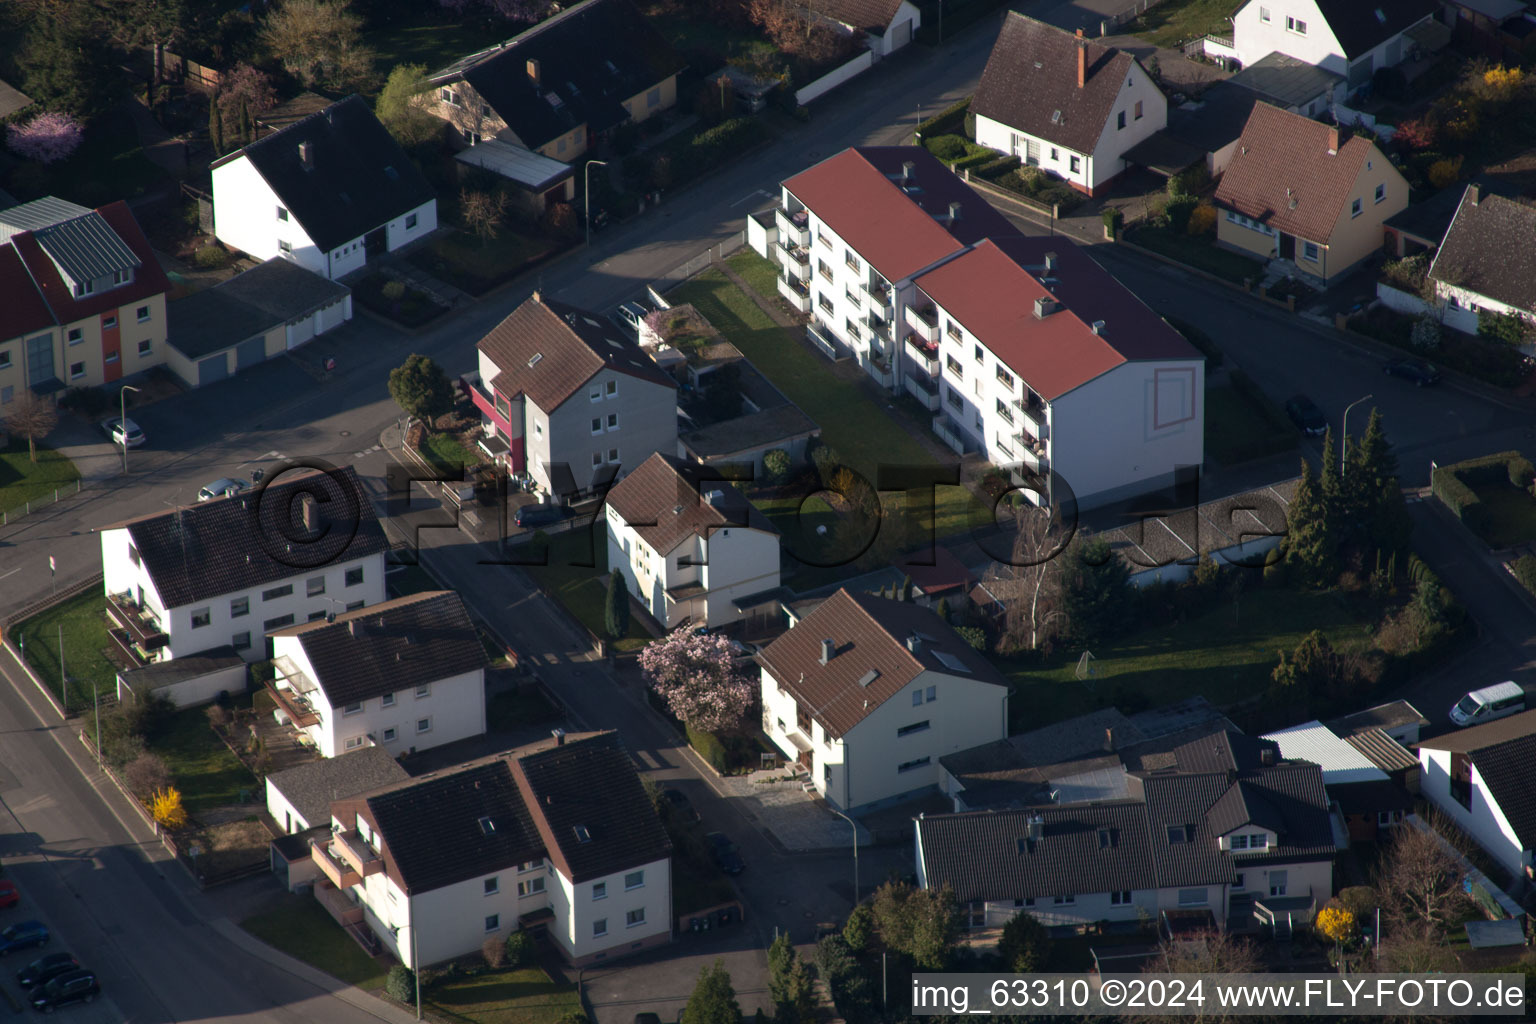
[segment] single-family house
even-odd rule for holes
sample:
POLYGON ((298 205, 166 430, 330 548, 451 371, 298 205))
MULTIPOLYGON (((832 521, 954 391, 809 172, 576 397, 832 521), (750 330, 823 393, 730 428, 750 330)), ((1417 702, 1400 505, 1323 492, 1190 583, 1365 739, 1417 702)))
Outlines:
POLYGON ((927 888, 951 886, 971 928, 996 928, 1023 911, 1050 927, 1077 927, 1101 921, 1130 921, 1180 912, 1202 915, 1206 927, 1221 930, 1256 917, 1284 936, 1332 896, 1332 863, 1335 847, 1321 771, 1315 764, 1282 762, 1273 744, 1221 731, 1131 764, 1120 774, 1123 795, 1075 802, 1054 801, 1013 809, 920 816, 914 825, 918 884, 927 888))
POLYGON ((430 184, 361 97, 353 95, 221 158, 211 164, 216 238, 262 261, 277 257, 290 260, 328 279, 336 280, 364 267, 368 261, 428 236, 437 226, 435 194, 430 184))
POLYGON ((1421 769, 1421 795, 1476 841, 1500 865, 1518 877, 1532 878, 1536 873, 1536 795, 1531 788, 1531 766, 1536 756, 1536 711, 1528 711, 1507 718, 1420 741, 1417 746, 1421 769))
POLYGON ((351 289, 288 260, 275 257, 228 280, 169 303, 168 367, 191 388, 222 380, 290 350, 352 319, 351 289))
POLYGON ((629 755, 613 732, 567 736, 557 729, 553 739, 332 802, 329 833, 311 841, 312 857, 324 876, 314 887, 315 896, 341 924, 413 968, 477 952, 488 938, 502 939, 518 929, 547 938, 573 965, 586 966, 664 944, 672 938, 671 845, 629 755))
POLYGON ((267 634, 299 622, 319 620, 340 607, 349 610, 383 602, 386 538, 354 468, 348 467, 320 472, 288 472, 269 478, 264 486, 236 495, 141 516, 100 529, 103 573, 112 646, 107 651, 121 667, 130 668, 230 645, 250 662, 268 657, 267 634))
POLYGON ((1076 35, 1021 14, 1009 12, 971 102, 977 143, 1019 157, 1025 166, 1036 166, 1066 180, 1072 187, 1091 196, 1127 169, 1126 152, 1167 126, 1167 100, 1161 89, 1133 54, 1087 40, 1079 29, 1076 35))
POLYGON ((1264 260, 1280 259, 1302 275, 1327 285, 1383 247, 1384 222, 1408 206, 1408 183, 1372 141, 1335 126, 1329 126, 1261 102, 1255 105, 1215 194, 1218 243, 1264 260))
POLYGON ((909 44, 921 23, 921 10, 910 0, 801 0, 805 16, 823 19, 835 23, 847 33, 856 37, 862 36, 875 61, 885 57, 909 44))
POLYGON ((937 785, 941 756, 1007 735, 1009 685, 999 671, 929 608, 842 589, 760 652, 764 732, 786 757, 804 767, 817 792, 833 806, 845 810, 891 802, 937 785))
POLYGON ((453 591, 427 591, 271 632, 275 677, 268 685, 277 706, 274 713, 297 728, 303 743, 328 758, 376 744, 401 755, 484 734, 486 727, 485 672, 488 661, 477 631, 459 595, 453 591))
POLYGON ((1263 738, 1277 743, 1284 759, 1294 761, 1308 761, 1319 765, 1334 818, 1335 836, 1343 849, 1351 842, 1373 841, 1386 829, 1399 825, 1413 809, 1412 796, 1360 748, 1341 737, 1319 721, 1315 720, 1266 734, 1263 738))
MULTIPOLYGON (((642 122, 677 105, 677 77, 684 65, 669 43, 630 0, 583 0, 498 45, 465 57, 428 76, 436 91, 429 111, 449 122, 463 142, 473 147, 492 137, 561 162, 574 162, 621 124, 642 122)), ((558 185, 563 197, 570 197, 565 184, 558 185)))
POLYGON ((543 492, 563 498, 597 488, 621 476, 655 452, 678 453, 677 382, 606 317, 543 297, 537 291, 478 342, 478 370, 461 378, 461 386, 481 412, 490 450, 517 475, 529 474, 543 492))
POLYGON ((1433 20, 1442 5, 1436 0, 1377 0, 1376 4, 1354 0, 1249 0, 1232 16, 1233 32, 1230 47, 1206 45, 1207 54, 1234 57, 1244 68, 1277 51, 1345 77, 1350 92, 1370 83, 1376 70, 1397 65, 1418 51, 1441 48, 1450 41, 1450 30, 1433 20))
POLYGON ((1536 208, 1498 194, 1485 193, 1481 185, 1468 185, 1427 274, 1438 300, 1444 304, 1446 325, 1470 334, 1477 334, 1480 314, 1511 315, 1524 319, 1528 330, 1536 321, 1536 260, 1531 259, 1531 240, 1536 237, 1536 208))
POLYGON ((67 388, 108 385, 162 363, 166 357, 166 294, 171 286, 127 204, 118 201, 94 210, 51 197, 0 210, 0 396, 0 418, 22 390, 53 395, 67 388))
POLYGON ((608 564, 623 572, 630 592, 666 630, 687 624, 717 626, 735 622, 772 603, 780 581, 780 532, 721 474, 691 461, 657 452, 610 489, 606 497, 608 564))
POLYGON ((988 461, 1011 468, 1034 502, 1076 502, 1081 509, 1192 480, 1203 462, 1204 358, 1191 344, 1077 246, 1066 239, 1013 236, 986 240, 914 278, 913 298, 906 308, 901 364, 910 392, 935 412, 934 429, 957 453, 981 451, 988 461))

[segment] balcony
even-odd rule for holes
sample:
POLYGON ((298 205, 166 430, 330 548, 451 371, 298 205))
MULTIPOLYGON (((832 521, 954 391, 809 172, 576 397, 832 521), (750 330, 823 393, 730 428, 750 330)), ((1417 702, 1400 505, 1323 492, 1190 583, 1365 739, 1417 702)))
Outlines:
POLYGON ((939 347, 937 342, 926 341, 914 333, 909 333, 905 340, 910 358, 914 359, 930 376, 937 376, 939 372, 939 347))
POLYGON ((807 339, 830 359, 835 361, 841 357, 842 346, 826 325, 815 320, 807 324, 807 339))
POLYGON ((798 280, 782 278, 777 279, 778 291, 794 308, 803 313, 809 313, 811 305, 811 295, 805 284, 798 280))
POLYGON ((865 282, 861 287, 871 308, 877 311, 885 311, 886 320, 892 316, 891 309, 893 294, 890 286, 882 281, 865 282))
POLYGON ((889 322, 869 313, 864 319, 864 322, 872 333, 888 344, 893 340, 889 322))
POLYGON ((810 254, 808 250, 799 246, 787 246, 782 241, 777 243, 781 254, 781 260, 787 275, 801 281, 808 281, 810 274, 810 254))
POLYGON ((132 667, 142 666, 156 660, 160 651, 170 641, 153 612, 141 606, 126 594, 109 595, 106 607, 109 631, 119 654, 132 663, 132 667))
POLYGON ((920 402, 930 411, 937 411, 940 405, 940 392, 937 384, 928 378, 917 374, 905 374, 904 379, 904 386, 906 391, 920 402))
POLYGON ((314 890, 315 897, 335 921, 345 929, 362 923, 364 914, 362 906, 354 903, 339 888, 319 884, 314 890))
POLYGON ((932 304, 922 307, 907 306, 905 310, 905 322, 922 341, 936 345, 939 340, 938 320, 936 308, 932 304))
POLYGON ((1048 471, 1049 462, 1044 445, 1027 434, 1018 434, 1016 438, 1018 445, 1019 462, 1032 474, 1044 476, 1048 471))
POLYGON ((477 370, 461 376, 459 380, 460 389, 487 420, 494 424, 498 433, 508 437, 521 436, 521 423, 515 431, 510 422, 511 413, 510 402, 505 410, 497 408, 496 396, 485 384, 477 370))
POLYGON ((1014 399, 1011 406, 1023 417, 1022 427, 1037 439, 1044 440, 1049 437, 1049 429, 1047 407, 1033 392, 1028 392, 1026 396, 1014 399))
POLYGON ((289 687, 279 687, 269 681, 266 688, 279 708, 297 728, 304 729, 320 724, 323 720, 305 695, 289 687))
POLYGON ((804 246, 810 243, 808 210, 803 209, 791 214, 780 207, 776 212, 776 222, 781 240, 790 240, 797 245, 804 246))
POLYGON ((866 364, 866 370, 875 381, 879 383, 882 387, 889 388, 893 386, 894 380, 891 368, 883 358, 870 358, 866 364))
POLYGON ((330 845, 333 855, 339 854, 342 863, 364 878, 382 871, 384 867, 382 859, 368 846, 353 829, 333 834, 330 845))
POLYGON ((334 855, 329 839, 311 839, 311 858, 320 870, 336 889, 345 889, 360 883, 362 879, 361 873, 353 870, 334 855))
POLYGON ((959 455, 964 455, 977 450, 974 442, 969 434, 963 430, 946 414, 941 414, 933 418, 931 426, 933 430, 943 442, 959 455))

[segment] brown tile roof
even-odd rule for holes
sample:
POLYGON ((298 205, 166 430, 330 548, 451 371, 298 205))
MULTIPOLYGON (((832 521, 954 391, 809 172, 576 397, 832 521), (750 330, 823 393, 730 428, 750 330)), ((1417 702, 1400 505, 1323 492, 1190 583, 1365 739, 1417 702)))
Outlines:
POLYGON ((1415 744, 1415 749, 1431 749, 1455 752, 1472 753, 1487 747, 1528 736, 1536 735, 1536 708, 1503 719, 1472 727, 1459 729, 1415 744))
POLYGON ((606 503, 648 544, 664 557, 687 537, 704 536, 721 527, 742 526, 777 533, 772 524, 729 483, 718 479, 718 473, 695 463, 656 452, 609 491, 606 503), (705 499, 709 492, 719 493, 715 504, 705 499))
POLYGON ((477 348, 488 355, 499 371, 490 382, 496 390, 510 397, 522 394, 548 414, 605 367, 663 387, 676 388, 676 382, 656 366, 649 356, 605 317, 554 300, 544 299, 536 292, 479 341, 477 348))
POLYGON ((1080 153, 1092 154, 1113 110, 1123 83, 1137 60, 1129 53, 1077 38, 1073 34, 1015 12, 1010 12, 988 59, 970 107, 971 112, 1080 153), (1079 88, 1077 80, 1078 45, 1087 49, 1087 73, 1085 87, 1079 88))
POLYGON ((333 708, 392 693, 486 667, 489 659, 461 598, 455 591, 430 591, 402 597, 336 616, 333 621, 320 620, 275 631, 273 637, 297 637, 315 673, 315 681, 333 708))
POLYGON ((797 0, 801 5, 811 11, 839 22, 871 33, 882 34, 887 31, 900 8, 902 0, 797 0))
POLYGON ((1256 103, 1215 194, 1216 203, 1280 231, 1315 242, 1328 243, 1349 199, 1350 193, 1366 161, 1388 163, 1379 150, 1363 137, 1350 137, 1332 154, 1328 153, 1334 128, 1264 103, 1256 103))
POLYGON ((1532 251, 1532 239, 1536 239, 1536 207, 1484 192, 1476 184, 1467 187, 1428 274, 1437 281, 1481 295, 1519 309, 1536 312, 1536 255, 1532 251))
MULTIPOLYGON (((169 282, 151 247, 126 203, 118 200, 96 211, 139 261, 131 284, 101 291, 77 300, 32 231, 12 235, 11 244, 22 259, 58 323, 67 324, 130 304, 169 291, 169 282)), ((0 334, 10 335, 9 331, 0 328, 0 334)))
POLYGON ((767 646, 758 658, 771 675, 809 709, 813 717, 833 736, 844 736, 868 714, 925 671, 946 673, 1000 686, 1008 686, 1000 672, 929 608, 840 589, 791 629, 767 646), (822 639, 833 640, 835 654, 824 666, 820 660, 822 639), (908 649, 908 637, 917 636, 918 652, 908 649))
MULTIPOLYGON (((33 281, 16 248, 11 245, 0 245, 0 307, 5 310, 4 320, 0 324, 0 340, 20 337, 35 331, 51 327, 55 324, 54 316, 33 281)), ((14 365, 20 365, 22 360, 21 352, 13 352, 11 357, 14 365)))

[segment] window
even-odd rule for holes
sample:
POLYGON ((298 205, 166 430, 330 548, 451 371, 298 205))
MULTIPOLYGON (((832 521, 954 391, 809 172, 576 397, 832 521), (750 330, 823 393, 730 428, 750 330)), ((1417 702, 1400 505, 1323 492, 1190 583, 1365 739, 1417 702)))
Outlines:
POLYGON ((361 748, 364 742, 364 736, 353 736, 345 739, 344 744, 344 750, 349 751, 361 748))
POLYGON ((1229 848, 1234 851, 1247 849, 1248 845, 1248 839, 1247 835, 1231 835, 1229 842, 1229 848))
POLYGON ((996 372, 996 381, 1011 393, 1015 384, 1015 380, 1013 376, 999 366, 996 372))
POLYGON ((307 615, 306 622, 313 622, 325 619, 327 614, 325 610, 319 610, 317 611, 312 611, 307 615))
POLYGON ((644 907, 628 911, 626 915, 626 926, 631 928, 645 924, 646 919, 644 907))
POLYGON ((996 410, 997 414, 1010 424, 1014 423, 1013 415, 1007 404, 1004 400, 1000 398, 996 400, 996 410))
POLYGON ((592 456, 592 465, 595 467, 602 465, 602 457, 601 452, 594 452, 592 456))
POLYGON ((152 352, 152 342, 149 340, 142 340, 138 342, 138 356, 149 356, 152 352))
POLYGON ((70 328, 67 333, 67 343, 72 346, 83 342, 83 330, 80 328, 70 328))
POLYGON ((1318 261, 1319 249, 1317 244, 1309 241, 1304 243, 1303 252, 1303 258, 1309 261, 1314 262, 1318 261))
POLYGON ((606 883, 595 883, 592 888, 592 897, 593 901, 605 899, 607 895, 606 888, 606 883))
POLYGON ((601 400, 601 388, 594 386, 589 389, 589 402, 597 402, 601 400))
POLYGON ((1271 20, 1271 14, 1269 8, 1261 6, 1259 9, 1259 20, 1263 23, 1269 23, 1271 20))
POLYGON ((279 205, 276 209, 276 216, 279 221, 288 221, 290 217, 289 211, 284 207, 279 205))
POLYGON ((1351 216, 1352 218, 1360 216, 1362 209, 1362 200, 1358 198, 1352 199, 1351 210, 1351 216))
POLYGON ((546 878, 539 876, 517 882, 517 893, 520 898, 545 892, 546 878))
POLYGON ((211 610, 207 607, 193 610, 191 614, 191 628, 201 628, 209 625, 211 621, 211 610))
POLYGON ((287 255, 292 255, 293 249, 291 242, 284 240, 279 240, 278 247, 281 253, 287 255))
POLYGON ((268 601, 273 600, 291 595, 294 587, 290 584, 273 588, 263 591, 262 596, 262 601, 268 601))
POLYGON ((985 362, 985 350, 979 343, 973 347, 973 360, 984 366, 985 362))
POLYGON ((899 764, 897 768, 899 774, 911 771, 927 766, 930 762, 930 757, 924 755, 924 757, 899 764))
POLYGON ((150 307, 146 305, 137 307, 136 312, 136 322, 141 323, 147 323, 151 318, 150 307))
POLYGON ((396 697, 394 693, 387 693, 381 696, 381 707, 388 708, 395 706, 396 702, 396 697))
POLYGON ((1126 125, 1127 120, 1126 113, 1124 110, 1117 112, 1117 130, 1123 130, 1126 125))
POLYGON ((385 743, 394 742, 397 738, 397 731, 395 727, 390 727, 383 730, 382 736, 385 743))
POLYGON ((963 408, 963 401, 959 392, 951 388, 946 390, 946 402, 954 409, 958 411, 963 408))
POLYGON ((936 686, 928 686, 926 692, 926 701, 930 703, 936 701, 936 686))
POLYGON ((1208 903, 1208 890, 1204 888, 1193 888, 1189 889, 1180 889, 1178 893, 1178 906, 1183 907, 1192 907, 1203 906, 1208 903))
POLYGON ((115 330, 118 326, 118 320, 115 314, 104 315, 102 322, 102 326, 103 330, 115 330))
POLYGON ((1379 203, 1385 200, 1386 196, 1386 191, 1385 184, 1377 184, 1374 194, 1374 202, 1379 203))
POLYGON ((1268 872, 1269 894, 1274 897, 1282 897, 1287 894, 1288 880, 1288 872, 1283 871, 1272 871, 1268 872))
POLYGON ((608 462, 617 464, 619 461, 619 448, 610 448, 608 452, 608 462))
POLYGON ((1116 891, 1110 893, 1110 902, 1112 906, 1127 906, 1131 904, 1132 900, 1130 891, 1116 891))
POLYGON ((494 876, 483 881, 483 895, 493 895, 499 893, 499 876, 494 876))
POLYGON ((1070 906, 1075 904, 1075 894, 1067 894, 1053 897, 1053 904, 1057 906, 1070 906))
POLYGON ((1167 840, 1170 845, 1183 843, 1188 841, 1187 828, 1183 825, 1167 826, 1167 840))
POLYGON ((417 699, 421 699, 429 697, 431 692, 431 684, 422 684, 415 688, 414 694, 417 699))
POLYGON ((861 270, 861 264, 859 259, 851 249, 845 249, 845 262, 848 267, 856 273, 861 270))
POLYGON ((364 607, 365 603, 362 599, 357 601, 349 602, 345 605, 344 611, 349 612, 357 610, 364 607))
POLYGON ((1249 835, 1249 844, 1250 848, 1255 850, 1266 849, 1268 845, 1268 838, 1266 833, 1254 833, 1249 835))
POLYGON ((1081 159, 1076 155, 1071 155, 1069 158, 1069 171, 1072 173, 1080 173, 1081 167, 1081 159))
POLYGON ((0 369, 9 368, 12 364, 10 349, 0 349, 0 369))
POLYGON ((624 884, 626 891, 636 889, 644 886, 644 870, 625 874, 624 884))
POLYGON ((830 313, 834 312, 834 307, 832 301, 828 295, 821 292, 818 296, 818 306, 825 312, 830 313))
POLYGON ((445 87, 440 90, 440 98, 442 102, 454 106, 459 106, 457 96, 453 90, 445 87))
POLYGON ((132 280, 133 270, 118 270, 113 272, 113 287, 128 283, 132 280))
POLYGON ((310 597, 324 595, 326 588, 326 581, 324 575, 306 579, 306 594, 310 597))
POLYGON ((120 359, 119 353, 114 351, 107 354, 104 359, 105 364, 110 365, 118 363, 120 359))
POLYGON ((71 380, 83 378, 86 373, 84 361, 70 364, 70 376, 71 380))
POLYGON ((251 648, 251 636, 249 631, 238 633, 233 635, 231 639, 231 645, 237 650, 245 650, 251 648))
POLYGON ((94 287, 93 282, 87 281, 75 286, 74 293, 76 297, 84 297, 92 294, 94 287))
POLYGON ((350 587, 364 583, 364 567, 354 567, 346 571, 344 578, 344 586, 350 587))
POLYGON ((913 690, 912 697, 912 704, 914 707, 923 705, 923 696, 921 688, 913 690))
POLYGON ((653 109, 659 106, 661 102, 661 89, 658 87, 648 91, 646 95, 646 104, 648 109, 653 109))
POLYGON ((14 387, 9 385, 0 388, 0 405, 10 404, 14 398, 14 387))
POLYGON ((923 721, 898 728, 897 733, 898 738, 928 730, 930 727, 930 721, 925 720, 923 721))
POLYGON ((591 419, 590 430, 593 435, 602 433, 602 421, 601 417, 595 417, 591 419))
POLYGON ((593 937, 602 937, 607 935, 607 919, 598 919, 593 922, 592 931, 593 937))
POLYGON ((293 614, 288 614, 263 621, 263 632, 269 632, 294 624, 295 618, 293 614))
POLYGON ((1057 147, 1050 147, 1050 158, 1052 162, 1060 162, 1059 150, 1057 147))
POLYGON ((958 379, 963 379, 963 368, 958 360, 951 356, 946 356, 946 365, 950 372, 958 379))
POLYGON ((1241 891, 1245 889, 1245 878, 1244 873, 1240 872, 1235 875, 1232 887, 1233 891, 1241 891))
POLYGON ((430 717, 418 719, 416 726, 416 730, 418 734, 422 734, 430 732, 432 727, 432 721, 430 717))
POLYGON ((343 711, 343 716, 349 716, 361 713, 364 705, 360 702, 354 702, 344 706, 343 711))
POLYGON ((1134 120, 1140 120, 1143 116, 1143 101, 1137 100, 1134 105, 1134 120))
POLYGON ((946 335, 948 339, 958 343, 962 341, 962 331, 954 321, 949 321, 946 325, 946 335))
POLYGON ((610 431, 618 429, 619 423, 619 418, 617 413, 609 414, 607 418, 606 429, 610 431))
POLYGON ((414 213, 406 215, 405 222, 405 230, 413 230, 417 227, 418 221, 418 214, 414 213))
POLYGON ((489 933, 499 930, 499 914, 492 914, 486 916, 484 920, 485 924, 484 930, 489 933))
POLYGON ((1286 21, 1286 29, 1300 35, 1306 35, 1307 31, 1307 25, 1305 21, 1291 16, 1287 16, 1286 21))
POLYGON ((557 148, 557 153, 563 154, 567 148, 568 142, 567 138, 563 137, 558 141, 557 148))

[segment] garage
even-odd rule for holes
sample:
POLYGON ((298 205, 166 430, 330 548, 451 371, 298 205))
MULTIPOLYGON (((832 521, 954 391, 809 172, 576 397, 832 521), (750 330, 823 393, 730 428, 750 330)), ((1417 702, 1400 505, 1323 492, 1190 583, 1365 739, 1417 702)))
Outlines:
POLYGON ((203 386, 229 378, 227 354, 221 352, 217 355, 198 360, 198 386, 203 386))
POLYGON ((911 42, 913 27, 911 19, 906 19, 896 25, 892 34, 890 47, 892 51, 902 48, 911 42))
POLYGON ((237 372, 259 364, 265 360, 265 338, 259 336, 240 343, 236 348, 236 368, 237 372))
POLYGON ((304 319, 289 324, 287 328, 287 348, 291 350, 311 340, 315 335, 314 317, 307 315, 304 319))

